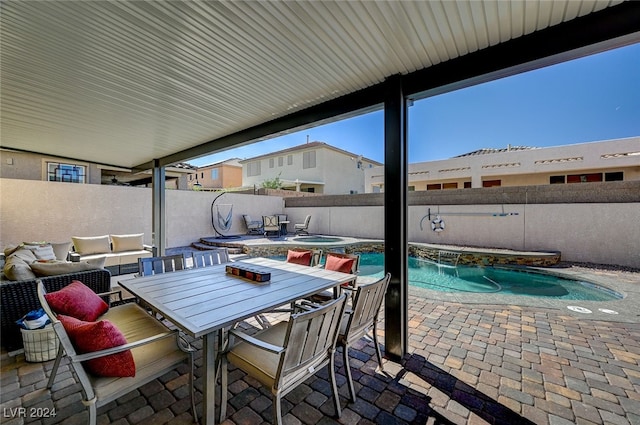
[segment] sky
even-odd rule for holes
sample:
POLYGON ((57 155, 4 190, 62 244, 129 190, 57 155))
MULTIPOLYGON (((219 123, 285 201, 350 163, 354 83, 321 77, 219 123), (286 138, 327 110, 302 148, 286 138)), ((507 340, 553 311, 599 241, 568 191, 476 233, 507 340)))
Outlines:
MULTIPOLYGON (((516 146, 545 147, 640 136, 640 43, 621 48, 416 101, 409 109, 408 116, 409 163, 445 159, 483 148, 504 148, 508 145, 516 146)), ((307 141, 321 141, 353 153, 382 163, 384 158, 384 128, 382 110, 305 130, 189 161, 193 165, 200 166, 214 163, 236 157, 244 159, 303 144, 307 141)))

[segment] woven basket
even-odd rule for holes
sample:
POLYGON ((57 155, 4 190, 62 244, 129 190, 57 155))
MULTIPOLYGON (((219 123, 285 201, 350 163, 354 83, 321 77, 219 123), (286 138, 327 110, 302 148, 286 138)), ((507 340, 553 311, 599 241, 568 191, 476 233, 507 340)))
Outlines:
POLYGON ((21 329, 24 347, 25 360, 28 362, 43 362, 55 359, 58 351, 59 341, 51 325, 49 325, 43 329, 29 330, 21 329))

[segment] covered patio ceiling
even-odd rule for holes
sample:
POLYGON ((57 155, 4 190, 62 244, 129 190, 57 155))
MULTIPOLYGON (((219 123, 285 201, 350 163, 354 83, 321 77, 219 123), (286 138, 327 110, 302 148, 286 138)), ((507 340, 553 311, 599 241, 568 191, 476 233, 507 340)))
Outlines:
POLYGON ((109 1, 1 2, 1 127, 2 147, 128 168, 148 168, 154 159, 167 165, 231 147, 379 107, 383 99, 384 81, 391 76, 402 75, 406 94, 419 96, 431 89, 472 84, 478 77, 491 78, 638 41, 640 6, 636 3, 604 0, 532 1, 293 1, 283 2, 109 1))

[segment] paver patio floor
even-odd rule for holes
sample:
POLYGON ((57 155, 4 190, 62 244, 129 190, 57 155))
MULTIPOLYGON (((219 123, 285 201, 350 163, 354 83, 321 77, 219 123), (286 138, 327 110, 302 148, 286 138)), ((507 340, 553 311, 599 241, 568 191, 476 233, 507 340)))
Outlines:
MULTIPOLYGON (((640 324, 636 321, 619 322, 592 319, 568 314, 564 310, 507 305, 471 304, 427 299, 412 292, 409 297, 410 351, 400 364, 385 360, 385 372, 376 369, 375 352, 371 341, 363 339, 350 356, 359 401, 349 404, 341 354, 336 357, 343 414, 339 420, 334 418, 327 373, 323 370, 287 396, 283 406, 286 424, 465 424, 640 424, 640 324)), ((1 376, 2 424, 84 424, 89 416, 81 401, 80 389, 67 363, 63 365, 52 391, 46 389, 46 377, 54 362, 26 363, 22 356, 10 358, 3 352, 1 376), (29 417, 39 407, 55 408, 56 418, 29 417), (26 414, 18 414, 16 408, 26 408, 26 414)), ((181 374, 172 372, 100 409, 98 424, 133 424, 192 423, 188 404, 187 369, 181 374)), ((271 420, 270 393, 237 369, 230 373, 230 402, 226 424, 260 424, 271 420)), ((201 409, 202 363, 198 357, 198 409, 201 409)))

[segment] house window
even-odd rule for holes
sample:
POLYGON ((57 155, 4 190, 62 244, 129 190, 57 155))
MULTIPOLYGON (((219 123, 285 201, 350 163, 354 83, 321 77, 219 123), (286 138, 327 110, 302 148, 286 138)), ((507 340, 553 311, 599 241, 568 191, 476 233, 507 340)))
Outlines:
POLYGON ((472 188, 472 182, 471 182, 467 181, 469 182, 464 182, 464 188, 472 188))
POLYGON ((558 176, 550 176, 550 184, 564 184, 565 182, 565 177, 564 175, 560 175, 558 176))
POLYGON ((293 155, 288 155, 287 158, 287 165, 293 165, 293 155))
POLYGON ((284 162, 284 157, 278 157, 278 166, 281 167, 283 166, 284 162))
POLYGON ((427 184, 427 190, 440 190, 442 189, 442 185, 440 184, 427 184))
POLYGON ((408 186, 408 191, 415 191, 415 186, 411 185, 413 186, 408 186))
POLYGON ((316 167, 316 151, 306 151, 308 152, 303 152, 303 169, 314 168, 316 167))
POLYGON ((483 187, 496 187, 501 186, 501 180, 488 180, 481 182, 483 183, 483 187))
POLYGON ((217 180, 219 177, 218 169, 216 168, 215 168, 211 170, 211 179, 213 180, 217 180))
POLYGON ((58 163, 52 162, 47 162, 48 177, 48 181, 52 181, 76 183, 85 183, 86 167, 79 165, 58 163))
POLYGON ((274 158, 270 158, 269 161, 269 168, 274 168, 275 166, 275 160, 274 158))
POLYGON ((254 176, 258 176, 262 173, 261 172, 260 162, 256 161, 257 162, 252 162, 247 164, 247 176, 249 177, 254 176))
POLYGON ((594 182, 602 182, 602 173, 591 173, 589 174, 571 175, 567 175, 567 183, 573 183, 594 182))
POLYGON ((458 187, 457 181, 452 183, 444 183, 443 185, 443 189, 457 189, 458 187))
POLYGON ((607 172, 609 173, 605 173, 605 181, 623 181, 623 172, 607 172))

